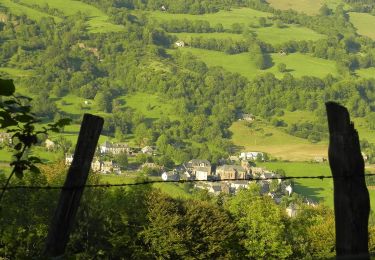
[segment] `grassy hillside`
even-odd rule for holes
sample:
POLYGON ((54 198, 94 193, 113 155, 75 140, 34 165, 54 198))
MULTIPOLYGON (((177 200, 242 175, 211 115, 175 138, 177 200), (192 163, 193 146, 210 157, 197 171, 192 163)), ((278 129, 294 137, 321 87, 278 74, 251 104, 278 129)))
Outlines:
POLYGON ((4 6, 10 9, 12 13, 19 15, 23 14, 27 15, 30 19, 39 20, 43 17, 53 17, 57 21, 61 21, 62 19, 56 16, 52 16, 48 14, 32 8, 22 5, 22 3, 29 5, 35 5, 44 6, 48 4, 49 7, 58 9, 64 12, 65 16, 70 16, 75 14, 78 12, 82 12, 88 16, 87 24, 89 32, 95 33, 106 32, 113 32, 120 31, 124 28, 120 25, 116 25, 108 21, 109 17, 103 12, 94 6, 79 1, 69 0, 21 0, 19 4, 16 3, 10 0, 3 0, 2 3, 4 6))
MULTIPOLYGON (((300 194, 302 194, 316 201, 320 201, 329 206, 333 208, 333 183, 331 179, 326 179, 322 180, 318 179, 303 179, 299 180, 294 180, 295 185, 294 187, 294 191, 300 194)), ((330 176, 331 174, 330 170, 329 165, 325 163, 321 164, 314 163, 296 162, 271 162, 267 163, 263 163, 259 164, 261 166, 271 170, 282 169, 285 171, 287 176, 319 176, 323 175, 330 176)))
POLYGON ((229 55, 221 52, 192 48, 181 48, 180 51, 185 52, 190 52, 206 63, 209 66, 221 66, 231 72, 235 72, 241 74, 249 79, 253 79, 257 73, 272 72, 278 77, 282 77, 282 73, 278 72, 277 65, 280 63, 285 63, 288 70, 293 76, 298 77, 306 75, 319 77, 323 77, 330 73, 331 74, 336 75, 337 74, 335 65, 333 61, 318 58, 303 54, 296 53, 283 56, 276 54, 271 55, 274 64, 271 68, 264 70, 258 70, 255 65, 253 60, 248 53, 244 53, 233 55, 229 55))
POLYGON ((244 121, 236 121, 230 128, 230 130, 233 134, 231 139, 236 146, 242 151, 262 151, 270 154, 271 156, 285 160, 296 161, 307 161, 312 159, 317 156, 322 156, 327 158, 327 149, 328 145, 324 142, 316 144, 311 143, 305 139, 292 136, 262 121, 255 121, 252 127, 248 127, 244 121))
POLYGON ((375 16, 365 13, 363 13, 349 12, 351 24, 352 22, 359 34, 370 37, 370 38, 375 39, 375 32, 374 28, 375 22, 375 16))
POLYGON ((25 77, 30 76, 34 73, 33 72, 32 70, 24 70, 15 68, 5 67, 0 67, 0 73, 3 73, 8 75, 13 78, 20 77, 25 77))
POLYGON ((366 78, 375 78, 375 68, 373 67, 370 68, 357 70, 356 69, 356 74, 361 77, 366 78))
POLYGON ((144 115, 147 118, 152 120, 159 119, 162 115, 167 116, 171 119, 178 119, 178 117, 175 113, 174 108, 172 104, 167 102, 163 102, 159 96, 151 94, 145 93, 137 93, 123 98, 126 107, 132 108, 144 115))
MULTIPOLYGON (((258 39, 271 44, 275 44, 282 43, 294 40, 294 41, 309 40, 315 41, 320 39, 324 37, 324 36, 313 31, 307 28, 302 27, 293 25, 289 25, 285 28, 269 27, 253 28, 251 29, 254 33, 258 39)), ((226 39, 230 38, 234 40, 240 40, 245 38, 241 34, 223 33, 174 33, 178 39, 183 40, 189 44, 191 37, 215 38, 218 39, 226 39)))
MULTIPOLYGON (((302 194, 316 201, 319 201, 332 208, 333 208, 333 179, 302 179, 298 180, 294 180, 295 185, 294 187, 294 191, 300 194, 302 194)), ((282 169, 285 171, 287 176, 330 176, 331 172, 328 163, 316 164, 318 163, 292 162, 269 162, 265 163, 260 163, 259 165, 266 168, 271 170, 282 169)), ((371 210, 375 210, 375 190, 369 190, 371 210)))
POLYGON ((255 10, 248 8, 235 8, 230 11, 224 11, 222 10, 216 13, 210 13, 201 15, 183 14, 174 14, 160 11, 148 12, 147 13, 149 16, 158 20, 186 19, 191 20, 205 20, 209 22, 213 26, 216 24, 221 23, 225 29, 229 29, 233 23, 242 23, 246 25, 253 23, 258 24, 259 17, 265 17, 272 16, 272 14, 255 10))
POLYGON ((294 41, 309 40, 315 41, 325 37, 325 36, 318 33, 310 29, 304 27, 293 25, 289 25, 283 28, 272 27, 268 27, 256 28, 255 32, 258 38, 263 41, 272 44, 274 44, 286 42, 294 40, 294 41))
POLYGON ((299 12, 305 13, 309 15, 314 15, 318 13, 319 9, 323 3, 325 1, 319 0, 297 0, 299 1, 291 0, 267 0, 267 1, 270 5, 276 9, 285 10, 292 9, 299 12))
POLYGON ((1 5, 7 8, 13 13, 16 15, 25 15, 29 17, 30 19, 38 21, 42 18, 45 17, 51 17, 55 19, 55 21, 61 21, 61 18, 53 16, 48 14, 25 6, 14 2, 10 0, 2 0, 0 4, 1 5))

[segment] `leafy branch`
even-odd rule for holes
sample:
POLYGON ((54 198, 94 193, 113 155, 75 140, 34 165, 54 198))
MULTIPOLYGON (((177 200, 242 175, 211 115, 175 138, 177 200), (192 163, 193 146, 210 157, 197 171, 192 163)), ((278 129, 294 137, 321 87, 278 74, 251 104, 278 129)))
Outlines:
POLYGON ((34 145, 38 143, 38 136, 52 132, 59 132, 61 128, 69 124, 72 119, 65 118, 43 127, 39 130, 36 129, 36 124, 41 121, 31 111, 30 101, 33 100, 27 96, 15 95, 15 88, 13 80, 8 80, 0 79, 0 129, 5 129, 7 133, 12 133, 11 137, 13 148, 15 151, 13 158, 10 164, 13 169, 2 189, 0 196, 0 203, 13 175, 19 178, 23 178, 24 171, 28 170, 34 173, 38 173, 40 172, 36 164, 43 162, 39 158, 34 156, 26 156, 26 152, 34 145))

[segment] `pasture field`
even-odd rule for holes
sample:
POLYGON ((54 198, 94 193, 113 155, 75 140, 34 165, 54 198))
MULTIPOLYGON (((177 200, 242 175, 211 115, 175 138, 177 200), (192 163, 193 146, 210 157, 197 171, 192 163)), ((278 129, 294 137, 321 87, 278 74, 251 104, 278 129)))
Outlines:
POLYGON ((351 23, 352 23, 357 30, 358 33, 362 35, 367 36, 375 40, 375 32, 374 28, 375 20, 375 16, 365 13, 350 12, 349 14, 351 23))
POLYGON ((374 67, 370 67, 372 68, 360 69, 355 71, 358 76, 364 78, 375 78, 375 69, 374 67))
POLYGON ((287 71, 291 73, 294 77, 311 76, 322 78, 328 74, 337 75, 337 71, 336 66, 334 61, 314 57, 310 55, 298 53, 292 53, 284 56, 277 54, 271 54, 274 65, 266 71, 274 73, 277 77, 281 78, 283 74, 278 71, 277 66, 280 62, 286 64, 287 71))
MULTIPOLYGON (((319 201, 332 208, 333 208, 333 179, 297 179, 293 180, 295 185, 294 187, 294 191, 316 201, 319 201)), ((264 167, 271 170, 282 169, 286 172, 286 176, 330 176, 331 174, 330 168, 328 163, 322 163, 292 162, 268 162, 264 163, 258 163, 259 166, 264 167)), ((375 210, 375 190, 369 190, 371 210, 375 210)))
POLYGON ((39 20, 43 17, 52 17, 58 22, 62 20, 60 17, 52 16, 48 14, 32 8, 22 5, 22 3, 29 5, 35 4, 41 6, 48 4, 49 7, 58 9, 62 11, 67 16, 71 16, 79 12, 83 12, 85 14, 89 17, 87 24, 89 32, 94 33, 116 32, 124 30, 122 26, 114 24, 108 21, 109 17, 103 12, 94 6, 83 2, 71 0, 20 0, 20 4, 15 3, 10 0, 3 0, 3 4, 7 7, 14 13, 19 15, 22 14, 26 14, 30 18, 35 20, 39 20))
POLYGON ((193 48, 180 48, 179 50, 182 52, 190 52, 209 66, 220 66, 232 73, 238 73, 250 79, 254 78, 258 72, 256 67, 249 54, 250 53, 243 53, 232 55, 225 54, 224 52, 213 51, 209 50, 193 48))
POLYGON ((303 41, 301 40, 310 41, 308 40, 315 41, 324 38, 325 36, 314 31, 308 28, 295 25, 288 25, 283 28, 278 28, 273 26, 271 27, 262 27, 254 29, 254 31, 259 39, 267 43, 273 44, 277 44, 286 42, 291 41, 303 41))
POLYGON ((267 0, 267 1, 273 8, 282 10, 286 10, 290 9, 303 13, 310 15, 314 15, 318 14, 320 8, 324 1, 320 0, 297 0, 299 1, 291 0, 267 0))
POLYGON ((232 133, 231 141, 242 151, 262 151, 267 153, 276 158, 293 161, 308 161, 317 156, 322 156, 327 158, 327 150, 328 146, 327 142, 322 142, 315 144, 309 142, 308 140, 292 136, 268 124, 261 121, 255 121, 252 127, 248 127, 244 121, 238 121, 233 123, 230 129, 232 133))
POLYGON ((184 33, 170 33, 173 35, 177 37, 177 39, 182 40, 188 44, 190 44, 191 40, 191 38, 196 38, 201 37, 205 39, 213 38, 216 39, 230 39, 240 41, 240 40, 244 40, 244 36, 242 34, 224 33, 216 33, 218 32, 210 33, 188 33, 182 32, 184 33))
POLYGON ((284 115, 279 117, 281 119, 285 121, 285 122, 289 124, 301 122, 306 121, 314 121, 316 118, 314 114, 314 112, 297 110, 292 112, 288 111, 284 111, 284 115))
POLYGON ((158 119, 162 116, 166 116, 173 120, 179 119, 175 113, 173 105, 171 103, 165 102, 158 96, 153 94, 143 93, 139 92, 134 94, 120 98, 125 102, 125 106, 133 109, 141 113, 148 119, 153 120, 158 119))
POLYGON ((221 66, 228 71, 241 74, 251 80, 259 73, 270 72, 274 73, 277 78, 282 78, 283 74, 278 71, 277 64, 281 63, 285 63, 288 71, 295 77, 301 77, 305 75, 314 76, 322 78, 328 74, 336 75, 337 73, 334 61, 331 61, 314 57, 309 55, 297 53, 290 54, 282 57, 280 54, 272 54, 271 57, 274 65, 271 68, 264 70, 257 69, 249 53, 243 53, 232 55, 226 54, 222 52, 201 49, 193 48, 180 48, 179 50, 183 52, 190 52, 203 61, 209 66, 221 66))
POLYGON ((22 77, 26 77, 34 75, 32 70, 25 70, 16 68, 6 67, 0 67, 0 73, 4 73, 9 75, 9 76, 13 78, 22 77))
MULTIPOLYGON (((315 41, 326 36, 319 34, 314 31, 307 28, 293 25, 289 25, 284 28, 279 28, 271 26, 269 27, 251 28, 251 31, 255 34, 257 38, 267 43, 276 44, 292 41, 310 40, 315 41)), ((191 37, 213 38, 218 39, 225 39, 240 40, 245 38, 242 34, 224 33, 173 33, 177 38, 184 41, 189 44, 191 37)))
POLYGON ((13 13, 16 15, 24 15, 24 14, 30 18, 30 19, 38 21, 44 17, 51 17, 57 21, 61 21, 62 19, 58 17, 47 14, 48 13, 41 12, 32 8, 30 8, 21 4, 16 3, 10 0, 2 0, 0 4, 1 5, 7 8, 13 13))
MULTIPOLYGON (((329 207, 333 208, 333 183, 332 179, 296 179, 292 181, 295 183, 294 190, 295 192, 303 195, 316 201, 322 202, 329 207)), ((322 163, 292 162, 268 162, 264 163, 256 163, 260 166, 270 170, 283 169, 287 176, 320 176, 322 175, 327 176, 331 175, 330 169, 328 163, 322 163)))
POLYGON ((237 23, 247 25, 251 23, 258 24, 259 17, 271 17, 272 15, 271 13, 263 12, 248 8, 234 8, 229 11, 222 10, 216 13, 211 13, 199 15, 185 14, 176 14, 159 11, 147 12, 145 13, 150 16, 150 17, 160 21, 166 20, 166 21, 174 19, 186 19, 194 21, 195 20, 204 20, 210 22, 211 26, 215 26, 216 24, 221 23, 225 29, 230 29, 232 24, 237 23))

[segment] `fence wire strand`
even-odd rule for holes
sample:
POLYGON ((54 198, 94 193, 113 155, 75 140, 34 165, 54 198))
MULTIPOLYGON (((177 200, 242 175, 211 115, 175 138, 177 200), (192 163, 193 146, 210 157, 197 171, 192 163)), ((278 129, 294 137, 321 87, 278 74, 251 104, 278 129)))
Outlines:
POLYGON ((318 179, 322 180, 327 179, 350 179, 364 177, 368 177, 375 176, 375 174, 363 174, 365 175, 351 176, 337 176, 335 177, 330 175, 310 176, 278 176, 262 178, 258 177, 252 177, 245 179, 235 179, 201 180, 172 180, 168 181, 160 180, 148 180, 139 182, 129 183, 121 183, 117 184, 113 183, 89 184, 72 186, 68 187, 60 186, 52 186, 48 185, 44 186, 17 185, 10 186, 6 187, 1 187, 2 190, 14 190, 18 189, 41 190, 70 190, 86 188, 103 188, 122 187, 131 186, 146 185, 150 185, 156 183, 193 183, 212 182, 241 181, 256 181, 279 180, 283 180, 306 179, 318 179))

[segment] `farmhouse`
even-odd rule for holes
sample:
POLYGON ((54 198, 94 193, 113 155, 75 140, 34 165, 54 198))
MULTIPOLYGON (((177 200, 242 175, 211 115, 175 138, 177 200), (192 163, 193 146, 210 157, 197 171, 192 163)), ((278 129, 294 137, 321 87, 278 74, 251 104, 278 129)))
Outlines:
POLYGON ((188 163, 185 164, 185 168, 193 170, 196 167, 211 167, 211 163, 207 160, 195 159, 190 160, 188 163))
POLYGON ((153 148, 150 146, 146 146, 142 148, 141 151, 143 154, 147 154, 152 155, 154 152, 154 148, 153 148))
POLYGON ((264 153, 260 152, 241 152, 240 156, 239 157, 243 160, 259 160, 264 161, 264 153))
POLYGON ((55 149, 56 145, 55 142, 51 141, 53 140, 47 139, 45 141, 45 148, 49 151, 53 151, 51 150, 55 149))
POLYGON ((115 144, 108 141, 105 141, 100 147, 100 152, 103 154, 116 154, 125 153, 129 153, 130 149, 128 145, 127 144, 117 143, 115 144))
POLYGON ((181 40, 179 40, 175 42, 175 45, 178 47, 185 47, 185 42, 181 40))
POLYGON ((241 180, 239 181, 234 181, 230 183, 231 192, 232 190, 233 192, 234 193, 235 193, 241 189, 247 189, 249 184, 249 181, 245 180, 241 180))
POLYGON ((250 122, 255 120, 255 116, 252 114, 244 113, 240 113, 239 116, 239 120, 244 120, 250 122))
POLYGON ((103 174, 113 173, 120 174, 121 172, 120 168, 116 163, 111 160, 112 161, 102 161, 98 159, 96 159, 96 160, 92 162, 91 167, 92 171, 96 172, 105 173, 103 174))
POLYGON ((69 166, 69 164, 70 166, 73 160, 73 155, 71 154, 66 154, 65 157, 65 165, 69 166))
POLYGON ((248 175, 246 171, 242 166, 234 165, 223 165, 216 168, 216 174, 220 180, 229 180, 248 179, 248 175))
POLYGON ((193 171, 194 176, 195 174, 195 179, 198 180, 208 180, 211 175, 211 166, 208 166, 204 167, 195 167, 193 171))

